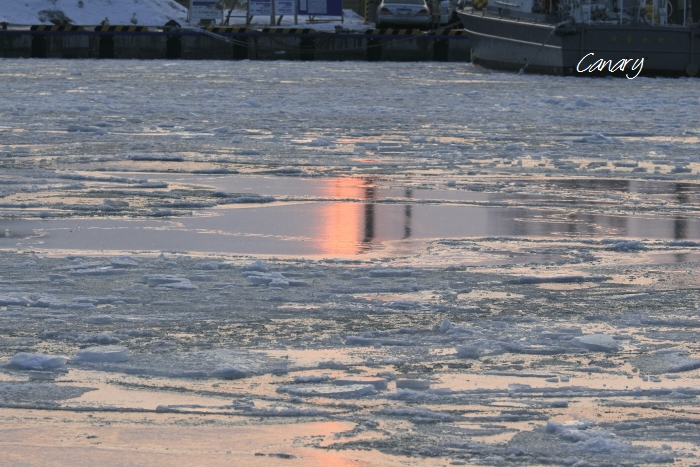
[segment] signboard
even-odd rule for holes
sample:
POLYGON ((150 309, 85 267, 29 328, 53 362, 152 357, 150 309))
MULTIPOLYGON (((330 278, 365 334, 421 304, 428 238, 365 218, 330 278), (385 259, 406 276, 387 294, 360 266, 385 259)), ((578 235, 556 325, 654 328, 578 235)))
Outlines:
POLYGON ((295 9, 296 0, 275 0, 275 15, 281 15, 294 16, 296 13, 295 9))
POLYGON ((271 16, 271 0, 248 0, 248 16, 271 16))
POLYGON ((195 25, 199 24, 201 20, 210 21, 214 21, 221 24, 223 17, 223 11, 216 8, 217 1, 207 0, 190 0, 190 7, 188 11, 188 20, 189 24, 195 25))
MULTIPOLYGON (((249 12, 249 16, 271 16, 271 0, 248 0, 249 12)), ((293 16, 295 15, 295 6, 296 0, 275 0, 275 15, 280 16, 284 15, 293 16)))
POLYGON ((299 15, 320 16, 343 16, 342 5, 342 0, 299 0, 299 15))

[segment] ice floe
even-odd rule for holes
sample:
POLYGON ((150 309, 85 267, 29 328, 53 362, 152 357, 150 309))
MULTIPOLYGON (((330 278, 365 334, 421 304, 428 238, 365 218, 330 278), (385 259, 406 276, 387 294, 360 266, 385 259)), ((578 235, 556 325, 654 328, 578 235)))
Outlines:
POLYGON ((23 370, 64 370, 67 360, 67 359, 63 357, 46 355, 44 354, 32 354, 21 352, 12 357, 5 365, 7 368, 23 370))
POLYGON ((91 362, 95 363, 110 362, 124 362, 129 360, 130 353, 127 348, 110 345, 104 346, 90 347, 79 350, 76 355, 72 360, 72 362, 78 361, 83 362, 91 362))

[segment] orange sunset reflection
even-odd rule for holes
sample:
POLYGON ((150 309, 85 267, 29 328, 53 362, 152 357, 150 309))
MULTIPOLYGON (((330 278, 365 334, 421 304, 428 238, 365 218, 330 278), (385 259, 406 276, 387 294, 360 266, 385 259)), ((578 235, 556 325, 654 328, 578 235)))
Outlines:
MULTIPOLYGON (((369 249, 369 244, 374 237, 374 211, 376 205, 353 202, 331 202, 321 206, 321 237, 319 246, 324 254, 341 255, 354 255, 369 249)), ((333 198, 374 199, 375 188, 371 180, 362 181, 351 178, 336 178, 326 189, 324 195, 333 198)))

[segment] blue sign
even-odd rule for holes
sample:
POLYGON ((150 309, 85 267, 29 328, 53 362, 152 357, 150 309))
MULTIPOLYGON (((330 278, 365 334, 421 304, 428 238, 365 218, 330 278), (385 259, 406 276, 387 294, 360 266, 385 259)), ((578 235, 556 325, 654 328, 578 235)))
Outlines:
POLYGON ((299 0, 299 9, 298 13, 301 15, 316 16, 343 16, 342 7, 342 0, 299 0))
POLYGON ((271 0, 248 0, 248 16, 269 16, 271 13, 271 0))

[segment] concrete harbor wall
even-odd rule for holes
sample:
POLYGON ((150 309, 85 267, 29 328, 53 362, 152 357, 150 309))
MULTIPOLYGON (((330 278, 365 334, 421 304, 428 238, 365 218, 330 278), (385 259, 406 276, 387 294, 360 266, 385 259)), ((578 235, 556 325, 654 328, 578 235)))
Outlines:
POLYGON ((369 30, 365 32, 326 33, 307 29, 268 29, 257 31, 244 28, 211 28, 203 33, 188 31, 148 31, 146 27, 136 32, 117 29, 90 31, 74 27, 70 30, 58 30, 48 27, 41 30, 0 30, 0 58, 137 59, 232 60, 255 60, 435 61, 468 62, 470 57, 469 41, 464 31, 446 30, 425 33, 415 30, 369 30))

